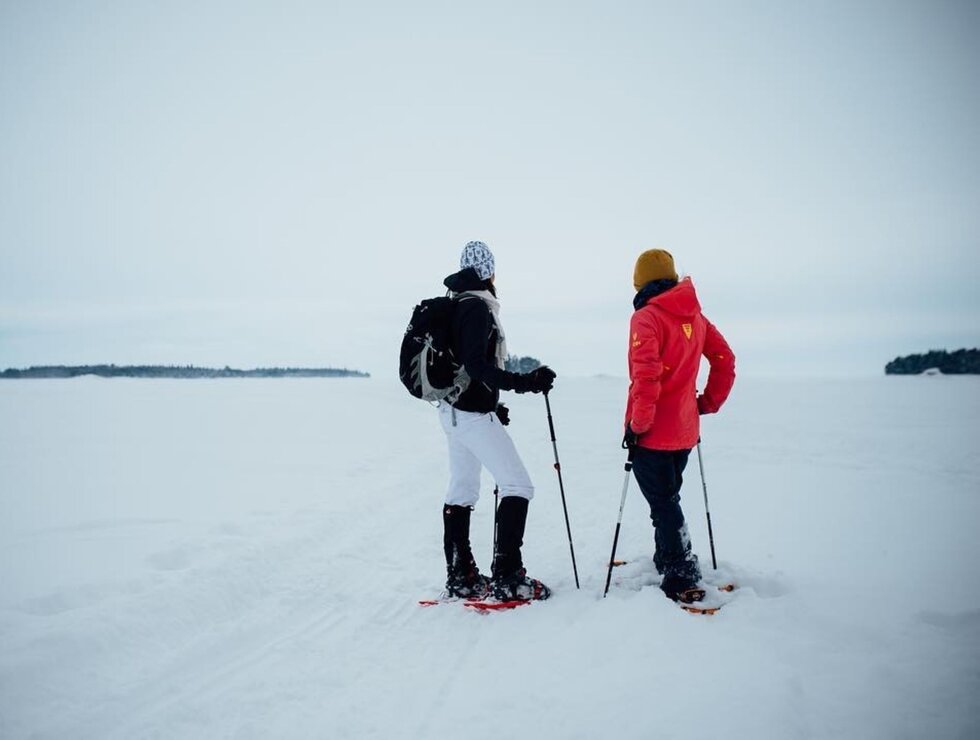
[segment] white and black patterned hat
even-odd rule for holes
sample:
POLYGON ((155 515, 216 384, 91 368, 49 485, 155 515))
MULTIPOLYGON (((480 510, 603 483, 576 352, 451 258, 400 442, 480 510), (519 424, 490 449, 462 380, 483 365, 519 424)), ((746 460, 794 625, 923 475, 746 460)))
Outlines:
POLYGON ((465 269, 470 267, 474 268, 481 279, 486 280, 495 274, 495 260, 493 255, 488 246, 483 241, 470 241, 464 246, 460 260, 460 268, 465 269))

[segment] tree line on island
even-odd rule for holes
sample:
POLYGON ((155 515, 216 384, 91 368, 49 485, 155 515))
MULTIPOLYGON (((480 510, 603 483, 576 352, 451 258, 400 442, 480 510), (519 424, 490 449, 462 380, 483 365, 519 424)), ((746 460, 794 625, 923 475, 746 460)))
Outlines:
POLYGON ((892 375, 913 375, 935 370, 943 374, 980 374, 980 349, 961 349, 953 352, 949 352, 945 350, 935 350, 922 354, 915 354, 897 358, 885 365, 885 373, 892 375))
POLYGON ((126 365, 120 366, 109 364, 105 365, 66 366, 35 366, 25 369, 7 369, 0 373, 0 379, 46 379, 69 378, 90 375, 106 378, 120 377, 193 379, 198 378, 271 378, 294 377, 370 377, 369 373, 354 370, 333 368, 259 368, 247 370, 235 369, 227 366, 221 369, 191 366, 137 365, 126 365))
MULTIPOLYGON (((62 365, 34 366, 24 369, 9 368, 0 372, 0 379, 24 379, 69 378, 90 375, 107 378, 118 377, 157 378, 260 378, 303 377, 370 377, 370 373, 344 368, 306 368, 278 367, 243 370, 226 366, 220 369, 183 365, 128 365, 103 364, 99 365, 69 366, 62 365)), ((955 351, 935 350, 922 354, 915 354, 899 357, 886 364, 885 373, 891 375, 916 375, 932 369, 944 374, 980 374, 980 349, 961 349, 955 351)), ((527 373, 541 366, 540 361, 533 357, 509 355, 504 368, 510 372, 527 373)))
POLYGON ((541 362, 535 358, 527 356, 522 356, 508 355, 505 364, 505 370, 510 372, 521 373, 528 373, 541 366, 541 362))
MULTIPOLYGON (((191 379, 196 378, 256 378, 307 377, 350 377, 365 378, 370 377, 370 373, 344 368, 260 368, 245 370, 226 367, 220 369, 185 365, 128 365, 101 364, 76 366, 57 365, 35 366, 24 369, 12 368, 0 371, 0 379, 64 379, 90 375, 106 378, 118 377, 191 379)), ((540 361, 532 357, 509 355, 505 364, 506 369, 511 372, 528 373, 540 366, 540 361)))

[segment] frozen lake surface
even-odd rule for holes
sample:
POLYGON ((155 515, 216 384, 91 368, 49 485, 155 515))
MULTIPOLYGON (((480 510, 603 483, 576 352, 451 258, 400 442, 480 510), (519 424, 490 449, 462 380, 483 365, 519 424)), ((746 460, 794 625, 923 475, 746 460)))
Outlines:
MULTIPOLYGON (((633 562, 620 571, 609 599, 600 599, 622 483, 621 427, 625 380, 560 378, 551 398, 582 587, 575 591, 543 399, 509 394, 513 434, 538 489, 530 510, 525 552, 529 572, 556 590, 552 601, 487 617, 450 605, 421 610, 415 601, 439 593, 444 576, 440 506, 447 475, 444 441, 434 410, 408 396, 396 382, 374 379, 0 381, 0 735, 4 738, 600 738, 980 738, 980 377, 883 378, 847 381, 737 381, 729 406, 703 423, 704 459, 721 571, 741 585, 721 614, 708 618, 683 614, 653 584, 651 528, 639 490, 632 483, 618 553, 633 562)), ((682 497, 696 549, 708 574, 710 559, 696 457, 692 456, 682 497)), ((480 566, 489 571, 492 528, 492 481, 473 516, 473 544, 480 566)))

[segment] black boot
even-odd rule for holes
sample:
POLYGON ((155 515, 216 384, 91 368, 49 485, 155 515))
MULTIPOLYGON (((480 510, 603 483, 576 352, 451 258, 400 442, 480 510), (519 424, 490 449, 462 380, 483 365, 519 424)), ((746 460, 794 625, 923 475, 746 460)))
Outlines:
POLYGON ((494 597, 502 601, 546 599, 550 596, 550 589, 538 580, 529 578, 523 566, 521 553, 529 500, 518 496, 506 496, 501 499, 498 510, 497 539, 494 561, 492 570, 493 574, 492 588, 494 597))
POLYGON ((665 587, 661 587, 665 595, 673 601, 685 604, 690 604, 702 601, 705 597, 706 593, 704 589, 697 586, 679 588, 671 585, 665 587))
POLYGON ((457 505, 445 505, 443 509, 444 533, 444 548, 447 565, 447 576, 446 591, 448 596, 464 598, 477 597, 481 598, 489 594, 490 579, 479 572, 470 546, 469 535, 471 508, 457 505))

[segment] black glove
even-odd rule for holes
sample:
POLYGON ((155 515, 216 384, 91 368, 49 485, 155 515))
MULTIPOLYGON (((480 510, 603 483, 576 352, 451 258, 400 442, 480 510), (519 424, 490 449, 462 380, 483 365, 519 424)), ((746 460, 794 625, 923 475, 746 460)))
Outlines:
POLYGON ((702 394, 697 397, 696 401, 699 415, 711 414, 717 412, 710 404, 706 396, 702 394))
POLYGON ((495 412, 497 417, 501 424, 501 425, 506 426, 510 424, 509 409, 503 404, 498 404, 495 412))
POLYGON ((519 393, 524 393, 528 392, 537 393, 548 393, 553 387, 556 373, 547 366, 541 366, 529 373, 517 376, 514 390, 519 393))
POLYGON ((639 435, 636 434, 628 424, 627 424, 622 444, 623 449, 633 450, 637 445, 639 435))

